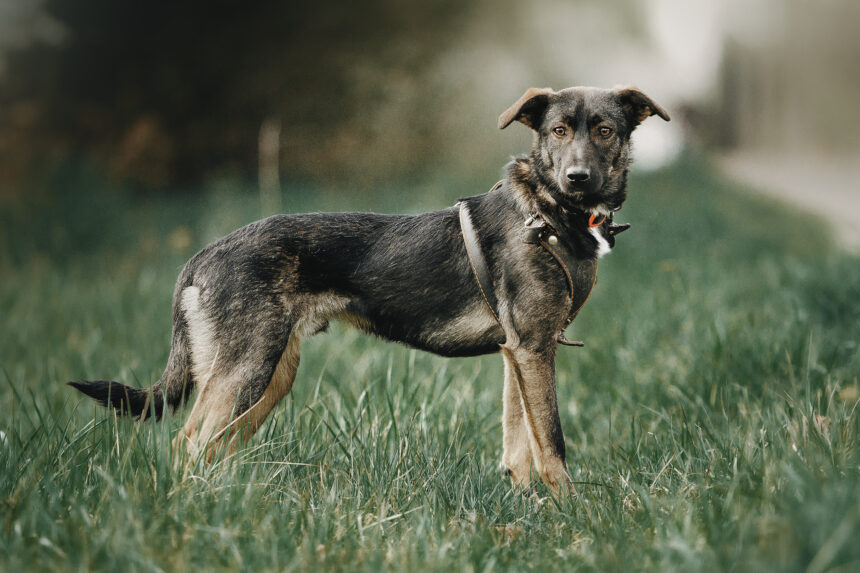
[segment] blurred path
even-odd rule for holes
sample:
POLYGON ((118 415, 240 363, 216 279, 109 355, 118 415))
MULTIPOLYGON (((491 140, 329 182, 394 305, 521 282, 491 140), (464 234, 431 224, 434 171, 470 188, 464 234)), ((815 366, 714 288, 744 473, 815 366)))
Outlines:
POLYGON ((841 246, 855 252, 860 252, 860 158, 828 158, 800 155, 772 155, 744 152, 718 157, 718 164, 725 175, 734 180, 751 186, 770 196, 783 200, 823 217, 832 224, 834 236, 841 246))

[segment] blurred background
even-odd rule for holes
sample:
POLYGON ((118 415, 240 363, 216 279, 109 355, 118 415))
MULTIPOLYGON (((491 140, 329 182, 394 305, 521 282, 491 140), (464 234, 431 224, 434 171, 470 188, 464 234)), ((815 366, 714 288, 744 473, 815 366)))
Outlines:
MULTIPOLYGON (((860 244, 860 203, 856 194, 860 148, 860 34, 860 3, 849 0, 716 0, 572 1, 456 0, 335 2, 331 0, 166 2, 127 3, 110 0, 0 0, 0 203, 14 202, 34 193, 72 193, 76 190, 49 184, 57 173, 85 169, 132 193, 192 193, 228 179, 261 184, 265 213, 282 208, 279 190, 299 181, 336 193, 357 193, 380 185, 446 174, 451 181, 494 180, 509 155, 527 150, 531 136, 520 126, 500 134, 495 118, 529 86, 548 86, 636 84, 671 112, 673 123, 645 122, 635 138, 638 168, 655 168, 670 162, 686 147, 709 153, 730 175, 829 215, 839 212, 841 235, 860 244)), ((483 191, 474 187, 452 195, 483 191)))
POLYGON ((857 255, 833 244, 860 248, 860 0, 316 0, 246 1, 0 0, 0 405, 0 571, 47 570, 516 570, 585 569, 611 572, 634 562, 642 570, 856 571, 860 562, 860 395, 860 266, 857 255), (520 124, 499 132, 496 118, 529 87, 635 84, 670 112, 671 123, 652 118, 636 130, 629 197, 618 220, 634 224, 600 266, 600 281, 567 336, 585 341, 585 349, 558 350, 557 389, 570 463, 585 505, 527 504, 507 487, 499 470, 502 362, 495 356, 449 360, 380 342, 340 326, 303 344, 299 381, 232 470, 185 478, 171 471, 170 441, 183 421, 179 414, 160 426, 124 424, 66 386, 64 381, 112 379, 143 388, 158 380, 169 354, 173 281, 194 251, 248 222, 276 212, 359 210, 410 213, 443 208, 491 188, 511 155, 528 151, 533 136, 520 124))

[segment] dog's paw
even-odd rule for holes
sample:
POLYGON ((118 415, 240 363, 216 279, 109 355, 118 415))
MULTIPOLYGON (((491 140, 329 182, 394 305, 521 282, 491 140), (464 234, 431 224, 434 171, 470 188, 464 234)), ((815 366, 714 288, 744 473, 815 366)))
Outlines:
POLYGON ((503 464, 502 467, 503 472, 508 476, 511 481, 512 486, 517 489, 524 489, 529 487, 532 483, 531 468, 530 464, 512 465, 510 466, 503 464))
POLYGON ((551 463, 546 465, 539 474, 540 480, 552 490, 553 494, 557 497, 568 496, 575 497, 578 495, 569 472, 564 462, 557 459, 551 463))

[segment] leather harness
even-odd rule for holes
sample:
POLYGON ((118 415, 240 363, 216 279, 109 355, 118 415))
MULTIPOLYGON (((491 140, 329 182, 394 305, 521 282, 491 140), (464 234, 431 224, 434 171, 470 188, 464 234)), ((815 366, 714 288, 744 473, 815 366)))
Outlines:
MULTIPOLYGON (((581 260, 567 256, 567 249, 561 250, 552 247, 559 244, 559 234, 539 213, 528 217, 524 223, 524 242, 539 245, 549 252, 558 263, 564 273, 568 283, 571 301, 569 314, 555 340, 560 344, 570 346, 584 346, 584 342, 567 340, 565 330, 574 319, 589 297, 597 278, 597 262, 594 258, 581 260)), ((496 320, 501 324, 498 309, 498 303, 493 286, 492 276, 489 266, 481 248, 469 212, 466 199, 460 199, 459 204, 459 216, 462 234, 470 264, 483 299, 496 320)), ((595 222, 595 214, 589 218, 589 227, 601 226, 605 218, 595 222)), ((499 189, 501 181, 492 190, 499 189)))

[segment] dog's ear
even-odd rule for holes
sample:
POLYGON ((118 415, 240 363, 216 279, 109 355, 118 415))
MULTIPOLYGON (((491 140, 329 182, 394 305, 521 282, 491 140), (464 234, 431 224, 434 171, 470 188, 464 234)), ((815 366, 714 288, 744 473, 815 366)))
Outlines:
POLYGON ((540 119, 548 104, 548 99, 550 94, 555 93, 551 88, 530 88, 510 107, 500 115, 498 124, 499 129, 503 129, 516 120, 535 130, 540 123, 540 119))
POLYGON ((640 124, 644 120, 653 115, 657 115, 666 121, 671 121, 668 113, 640 90, 632 86, 621 86, 614 89, 631 126, 631 130, 640 124))

